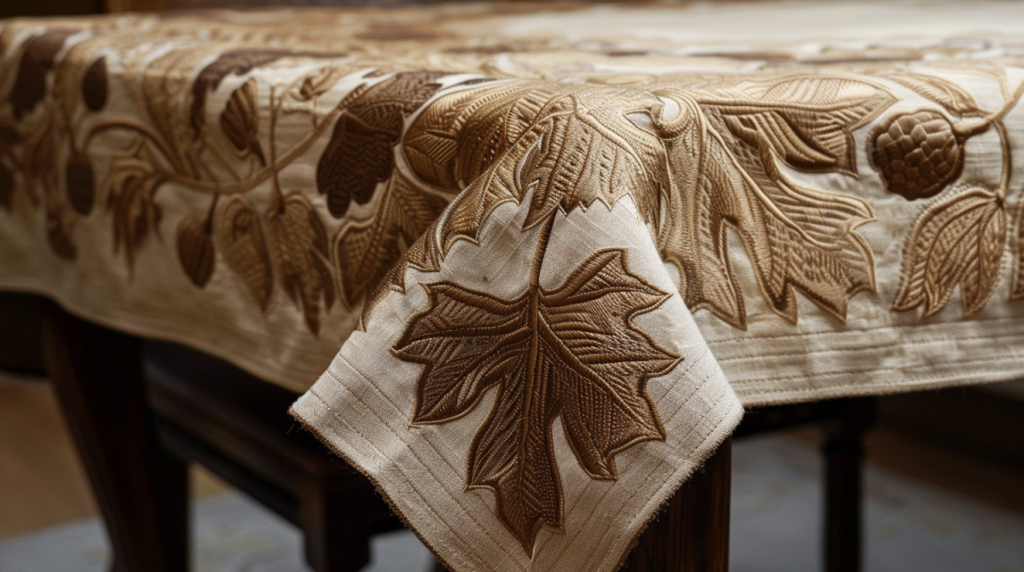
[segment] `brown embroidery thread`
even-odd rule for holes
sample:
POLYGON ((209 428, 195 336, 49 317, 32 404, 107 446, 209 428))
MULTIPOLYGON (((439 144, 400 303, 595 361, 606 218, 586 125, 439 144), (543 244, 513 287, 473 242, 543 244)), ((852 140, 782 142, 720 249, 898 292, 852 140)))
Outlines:
POLYGON ((393 351, 397 357, 426 365, 416 385, 417 396, 412 425, 444 423, 469 414, 489 388, 499 388, 493 407, 474 437, 467 462, 467 487, 492 489, 497 497, 498 516, 530 556, 540 528, 563 532, 563 497, 553 448, 552 423, 561 417, 565 436, 581 468, 593 479, 617 479, 614 454, 643 441, 664 439, 664 431, 654 405, 646 393, 647 380, 670 371, 682 359, 665 350, 632 323, 635 316, 658 308, 669 296, 630 272, 623 248, 598 251, 569 274, 561 287, 549 291, 539 287, 540 268, 554 216, 542 224, 527 291, 513 300, 505 300, 449 282, 425 284, 431 307, 413 319, 393 351))

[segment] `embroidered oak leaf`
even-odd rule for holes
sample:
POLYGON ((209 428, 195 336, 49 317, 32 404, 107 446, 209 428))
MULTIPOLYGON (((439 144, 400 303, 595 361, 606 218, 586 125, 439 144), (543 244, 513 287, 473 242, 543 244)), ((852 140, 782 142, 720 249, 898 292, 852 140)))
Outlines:
POLYGON ((448 189, 462 190, 445 222, 442 239, 445 249, 458 239, 475 240, 483 222, 503 201, 519 202, 532 187, 532 206, 524 227, 532 227, 558 207, 568 212, 578 207, 586 210, 595 200, 611 206, 627 194, 632 197, 643 219, 653 226, 659 219, 660 182, 667 180, 665 152, 657 134, 634 123, 633 116, 648 116, 661 109, 663 102, 648 92, 603 86, 580 86, 527 82, 504 82, 446 96, 433 103, 411 126, 402 147, 415 174, 428 183, 448 189))
POLYGON ((564 522, 562 488, 553 448, 553 423, 558 417, 579 465, 593 479, 616 480, 615 454, 643 441, 664 439, 664 432, 655 407, 646 392, 647 380, 670 371, 680 359, 659 346, 633 323, 634 316, 653 310, 670 297, 627 270, 625 250, 611 249, 595 253, 569 274, 563 285, 551 291, 536 286, 508 301, 449 282, 425 284, 431 306, 413 320, 393 351, 399 358, 425 364, 416 387, 416 405, 411 417, 414 425, 443 423, 462 417, 474 409, 489 388, 498 387, 493 406, 472 440, 467 469, 467 487, 493 489, 500 519, 530 555, 540 527, 562 532, 564 522))
POLYGON ((242 157, 246 157, 251 154, 256 156, 261 165, 267 165, 259 139, 258 90, 256 78, 251 78, 233 91, 220 116, 220 125, 225 135, 242 157))
POLYGON ((676 103, 674 113, 654 118, 654 124, 666 140, 672 189, 667 199, 668 216, 658 235, 663 258, 681 269, 684 299, 691 310, 704 308, 740 329, 747 325, 743 298, 731 265, 726 230, 733 227, 742 238, 764 298, 776 313, 795 323, 797 319, 797 289, 837 318, 845 320, 849 299, 859 291, 874 289, 874 260, 866 241, 853 230, 873 217, 869 204, 857 197, 805 187, 790 180, 782 166, 805 172, 857 174, 852 131, 871 120, 892 103, 894 98, 870 84, 852 79, 813 76, 698 86, 684 90, 668 88, 654 92, 676 103))
POLYGON ((273 290, 273 277, 269 250, 256 212, 243 198, 236 196, 230 199, 216 217, 215 229, 217 242, 228 265, 241 277, 252 292, 262 310, 266 312, 271 303, 273 290))
POLYGON ((953 195, 931 208, 918 220, 905 248, 903 260, 903 275, 900 290, 892 306, 892 310, 903 311, 922 306, 925 317, 935 314, 945 306, 958 283, 960 287, 964 315, 969 315, 983 308, 997 288, 1006 239, 1006 225, 1004 203, 995 193, 982 188, 972 188, 953 195))
POLYGON ((111 162, 110 173, 106 181, 107 209, 113 216, 114 252, 118 253, 123 247, 129 267, 133 268, 137 253, 152 231, 157 230, 163 213, 154 200, 155 193, 165 181, 164 176, 157 172, 143 141, 139 140, 126 152, 118 153, 111 162))
POLYGON ((335 298, 334 281, 328 266, 328 241, 325 228, 315 210, 304 196, 296 194, 286 198, 279 209, 272 207, 267 216, 267 227, 269 232, 280 283, 286 294, 303 312, 306 324, 315 335, 319 332, 321 299, 326 310, 333 306, 335 298))
POLYGON ((443 197, 420 190, 397 170, 388 181, 379 205, 369 220, 347 224, 335 239, 335 258, 341 281, 343 297, 347 306, 352 307, 378 285, 406 249, 416 241, 441 213, 448 203, 443 197))
POLYGON ((441 87, 436 81, 446 74, 439 72, 403 72, 381 82, 368 89, 352 102, 336 122, 331 138, 317 164, 317 186, 321 194, 327 194, 328 211, 336 218, 343 217, 351 201, 364 205, 370 200, 377 185, 390 177, 394 166, 393 148, 401 139, 405 118, 417 109, 441 87))

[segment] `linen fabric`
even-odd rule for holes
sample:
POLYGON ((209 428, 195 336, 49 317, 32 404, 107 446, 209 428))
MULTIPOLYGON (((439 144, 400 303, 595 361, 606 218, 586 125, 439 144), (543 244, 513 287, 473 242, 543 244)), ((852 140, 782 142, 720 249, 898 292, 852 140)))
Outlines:
POLYGON ((1007 380, 1024 373, 1024 202, 1021 198, 1024 134, 1024 6, 1000 3, 909 5, 788 2, 634 7, 514 4, 437 6, 392 10, 225 11, 3 21, 0 40, 0 288, 45 293, 79 315, 112 326, 197 347, 304 394, 292 414, 364 473, 451 570, 614 570, 660 505, 734 428, 746 406, 1007 380))

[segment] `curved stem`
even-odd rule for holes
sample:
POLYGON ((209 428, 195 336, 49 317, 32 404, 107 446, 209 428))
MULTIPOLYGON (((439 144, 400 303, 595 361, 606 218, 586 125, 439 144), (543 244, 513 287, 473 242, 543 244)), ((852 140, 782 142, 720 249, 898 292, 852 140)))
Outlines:
POLYGON ((1024 81, 1022 81, 1012 95, 1008 97, 1001 108, 997 111, 985 117, 978 123, 964 127, 960 133, 967 138, 985 131, 994 124, 1001 123, 1003 118, 1012 110, 1024 95, 1024 81))
POLYGON ((325 116, 319 127, 309 133, 286 152, 277 160, 257 171, 250 179, 233 183, 216 183, 200 180, 177 173, 166 172, 162 173, 170 181, 193 190, 203 192, 225 194, 240 194, 248 191, 272 176, 275 172, 291 162, 306 151, 313 145, 325 129, 331 125, 333 119, 347 109, 347 105, 354 99, 360 96, 367 88, 366 84, 362 84, 345 96, 335 109, 325 116))
POLYGON ((997 191, 998 195, 1001 200, 1005 198, 1008 188, 1012 171, 1012 151, 1009 140, 1008 131, 1003 121, 1001 119, 994 121, 993 126, 999 135, 1003 158, 1000 181, 997 191))
POLYGON ((168 148, 166 144, 159 135, 147 126, 137 121, 122 119, 112 119, 95 124, 90 128, 82 145, 82 149, 87 149, 93 137, 104 131, 121 128, 135 131, 146 137, 159 148, 177 172, 184 172, 184 168, 172 150, 168 148))

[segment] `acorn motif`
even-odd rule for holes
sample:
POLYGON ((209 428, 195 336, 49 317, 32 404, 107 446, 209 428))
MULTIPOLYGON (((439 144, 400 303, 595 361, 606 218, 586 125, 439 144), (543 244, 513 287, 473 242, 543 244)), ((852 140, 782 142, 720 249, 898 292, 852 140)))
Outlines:
POLYGON ((883 178, 887 190, 910 200, 929 198, 936 195, 958 178, 962 171, 964 163, 963 145, 969 135, 955 127, 944 115, 932 110, 920 110, 896 115, 873 134, 872 162, 883 178))

